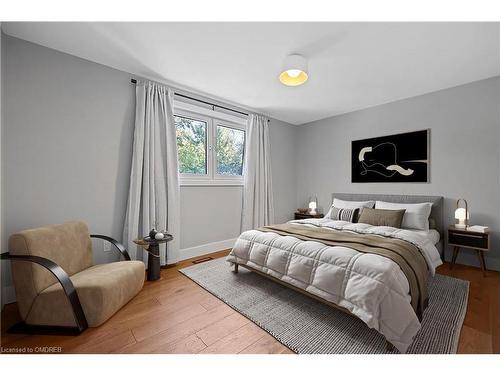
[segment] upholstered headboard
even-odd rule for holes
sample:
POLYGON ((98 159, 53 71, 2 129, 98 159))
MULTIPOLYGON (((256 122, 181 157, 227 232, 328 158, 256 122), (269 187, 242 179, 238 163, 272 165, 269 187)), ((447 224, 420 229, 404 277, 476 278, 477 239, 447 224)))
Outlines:
POLYGON ((430 218, 434 220, 436 225, 436 229, 440 234, 441 238, 443 240, 445 231, 443 220, 443 202, 444 200, 442 196, 431 196, 409 195, 397 195, 375 194, 347 193, 332 193, 332 203, 334 198, 336 198, 344 200, 359 201, 377 200, 396 203, 420 203, 429 202, 433 203, 430 218))

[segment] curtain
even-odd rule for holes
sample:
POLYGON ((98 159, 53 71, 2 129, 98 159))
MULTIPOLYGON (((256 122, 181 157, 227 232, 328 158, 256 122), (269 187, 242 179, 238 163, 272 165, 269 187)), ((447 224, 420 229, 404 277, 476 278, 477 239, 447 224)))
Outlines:
POLYGON ((152 227, 158 230, 167 230, 175 238, 166 244, 160 245, 160 265, 177 262, 179 255, 180 229, 179 184, 175 122, 173 114, 173 92, 167 87, 151 82, 137 81, 136 86, 136 109, 132 164, 131 168, 129 194, 123 236, 133 259, 141 260, 147 264, 148 253, 136 245, 133 240, 147 235, 152 227))
POLYGON ((250 114, 248 119, 246 145, 245 149, 244 178, 243 208, 242 215, 242 230, 244 231, 273 223, 274 217, 273 197, 271 175, 270 150, 268 119, 262 115, 250 114))

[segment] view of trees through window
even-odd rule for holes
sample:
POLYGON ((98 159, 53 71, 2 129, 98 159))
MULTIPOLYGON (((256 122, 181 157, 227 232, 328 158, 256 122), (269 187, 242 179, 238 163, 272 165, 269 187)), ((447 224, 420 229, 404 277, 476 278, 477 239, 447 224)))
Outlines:
POLYGON ((244 137, 245 135, 244 131, 228 127, 217 125, 217 145, 216 149, 217 163, 217 174, 224 175, 232 175, 241 176, 243 172, 244 137))
POLYGON ((243 176, 243 160, 245 141, 245 134, 244 130, 229 126, 223 125, 211 120, 204 121, 182 116, 175 116, 178 155, 179 173, 183 174, 200 175, 243 176), (214 151, 208 150, 208 140, 209 134, 214 134, 212 126, 215 127, 215 144, 214 151), (212 160, 215 160, 215 170, 212 174, 207 151, 212 153, 212 160))
POLYGON ((176 131, 177 139, 179 172, 186 174, 207 174, 207 155, 206 151, 207 127, 207 123, 200 121, 178 116, 175 116, 176 131))

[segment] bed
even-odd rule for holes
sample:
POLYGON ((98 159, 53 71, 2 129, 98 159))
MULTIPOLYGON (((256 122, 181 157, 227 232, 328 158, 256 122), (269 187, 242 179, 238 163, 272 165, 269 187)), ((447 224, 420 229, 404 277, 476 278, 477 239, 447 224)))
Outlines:
POLYGON ((402 353, 406 351, 421 326, 421 321, 427 302, 427 279, 434 276, 436 266, 441 264, 443 224, 443 198, 438 196, 422 196, 334 193, 332 197, 348 201, 379 201, 397 203, 432 203, 429 219, 431 230, 398 229, 385 226, 376 226, 327 218, 317 219, 293 220, 285 224, 269 226, 244 232, 239 237, 227 258, 228 262, 234 264, 236 273, 239 265, 253 271, 355 316, 383 335, 389 343, 402 353))

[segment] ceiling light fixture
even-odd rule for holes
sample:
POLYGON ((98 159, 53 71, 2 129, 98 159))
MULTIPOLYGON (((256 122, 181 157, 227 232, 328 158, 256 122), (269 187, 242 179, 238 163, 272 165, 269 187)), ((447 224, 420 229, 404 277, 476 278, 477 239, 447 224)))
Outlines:
POLYGON ((303 84, 307 81, 308 77, 307 68, 307 60, 301 55, 293 54, 286 57, 282 72, 279 76, 279 79, 281 83, 287 86, 298 86, 303 84))

